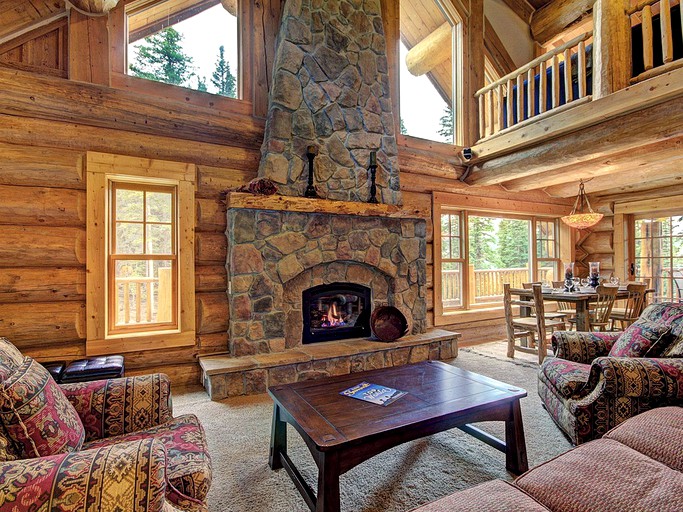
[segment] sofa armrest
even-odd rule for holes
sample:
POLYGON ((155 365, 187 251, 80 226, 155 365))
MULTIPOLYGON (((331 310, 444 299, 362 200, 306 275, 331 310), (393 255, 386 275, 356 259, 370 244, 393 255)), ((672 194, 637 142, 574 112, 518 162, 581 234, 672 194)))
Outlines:
POLYGON ((605 392, 613 396, 633 398, 646 398, 656 403, 683 404, 683 358, 634 358, 600 357, 594 361, 591 370, 592 375, 596 369, 600 373, 605 382, 605 392))
POLYGON ((552 334, 552 345, 555 357, 580 363, 587 364, 591 363, 596 357, 606 356, 609 352, 616 339, 621 335, 621 332, 587 332, 557 331, 552 334))
POLYGON ((77 383, 62 384, 61 387, 67 397, 76 409, 85 427, 87 441, 125 434, 153 427, 170 420, 172 416, 172 411, 169 378, 163 374, 151 374, 142 376, 77 383))
POLYGON ((92 449, 46 457, 20 460, 0 463, 0 510, 76 510, 84 512, 113 512, 119 510, 154 512, 166 511, 166 454, 163 445, 152 438, 130 442, 120 443, 97 449, 92 449))

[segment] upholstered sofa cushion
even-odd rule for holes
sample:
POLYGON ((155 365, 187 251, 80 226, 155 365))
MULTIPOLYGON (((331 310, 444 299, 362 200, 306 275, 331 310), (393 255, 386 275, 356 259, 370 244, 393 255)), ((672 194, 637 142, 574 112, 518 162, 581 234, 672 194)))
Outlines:
POLYGON ((599 439, 576 448, 534 468, 517 479, 515 484, 552 511, 592 512, 596 510, 615 511, 644 511, 675 512, 683 510, 683 474, 613 439, 599 439))
POLYGON ((181 493, 201 501, 205 500, 211 481, 211 467, 210 458, 206 444, 204 432, 196 416, 192 415, 184 415, 172 419, 161 425, 132 433, 107 438, 84 444, 84 449, 98 448, 119 443, 136 440, 153 438, 159 440, 166 450, 167 458, 167 477, 172 486, 181 493))
POLYGON ((499 480, 494 480, 450 495, 414 510, 414 512, 448 512, 452 511, 465 512, 507 512, 514 511, 537 512, 547 512, 547 509, 540 504, 533 498, 509 483, 499 480))
POLYGON ((683 357, 683 335, 680 335, 670 343, 668 347, 663 351, 662 357, 683 357))
POLYGON ((614 357, 658 357, 667 347, 671 343, 670 326, 660 323, 650 321, 646 319, 639 319, 627 328, 616 341, 609 352, 609 356, 614 357))
POLYGON ((18 349, 5 337, 0 337, 0 382, 5 380, 10 374, 14 373, 19 366, 23 363, 24 357, 18 349))
POLYGON ((31 358, 26 357, 20 366, 0 384, 0 420, 18 455, 22 458, 42 457, 80 450, 83 444, 85 433, 83 425, 75 409, 45 368, 31 358))
POLYGON ((678 471, 683 472, 683 407, 664 407, 647 411, 638 415, 619 425, 607 433, 604 438, 613 439, 633 449, 678 471))
POLYGON ((542 364, 541 370, 560 395, 568 398, 577 395, 585 386, 589 379, 591 365, 566 360, 553 357, 547 357, 542 364))

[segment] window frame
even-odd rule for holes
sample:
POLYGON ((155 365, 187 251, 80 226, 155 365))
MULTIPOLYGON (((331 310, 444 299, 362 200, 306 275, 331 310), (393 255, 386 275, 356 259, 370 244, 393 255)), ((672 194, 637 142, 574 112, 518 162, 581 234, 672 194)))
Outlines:
POLYGON ((570 206, 462 195, 443 192, 434 192, 432 204, 433 224, 433 255, 434 326, 447 325, 466 320, 475 320, 500 317, 503 311, 502 303, 489 303, 475 304, 470 294, 469 272, 465 270, 469 268, 469 249, 468 216, 473 215, 526 220, 530 220, 530 259, 532 276, 538 275, 538 262, 552 260, 556 262, 556 275, 561 275, 562 261, 573 261, 574 251, 570 229, 559 221, 560 217, 568 214, 571 210, 570 206), (461 241, 461 249, 463 257, 462 290, 462 306, 445 308, 442 299, 441 267, 443 262, 440 230, 441 214, 460 212, 461 231, 464 235, 461 241), (536 222, 554 220, 556 229, 555 245, 557 257, 551 259, 537 258, 537 249, 536 222))
POLYGON ((252 46, 249 29, 243 21, 251 18, 252 3, 237 0, 238 10, 237 28, 238 61, 236 65, 237 99, 212 93, 132 76, 127 74, 128 32, 127 18, 129 10, 146 8, 156 3, 161 3, 168 0, 140 0, 126 3, 122 2, 109 13, 111 53, 111 74, 110 79, 112 87, 132 91, 199 106, 247 115, 253 115, 252 67, 248 64, 251 62, 252 46))
POLYGON ((156 160, 93 152, 88 152, 86 158, 87 218, 86 267, 86 355, 95 355, 195 345, 195 303, 194 238, 196 168, 193 164, 156 160), (175 204, 177 271, 174 304, 174 311, 177 321, 173 329, 160 329, 160 325, 112 330, 109 292, 112 286, 113 272, 111 272, 110 250, 113 230, 110 225, 112 202, 112 183, 140 184, 151 186, 175 187, 177 193, 175 204))
POLYGON ((107 223, 108 233, 107 242, 108 246, 107 257, 107 303, 108 321, 107 332, 111 335, 156 331, 164 332, 171 331, 178 331, 178 279, 179 275, 178 262, 178 220, 177 215, 178 187, 176 183, 162 184, 156 180, 152 183, 108 178, 110 204, 107 223), (172 291, 172 318, 170 322, 145 323, 137 326, 117 326, 115 313, 116 303, 114 296, 117 292, 116 281, 116 273, 110 270, 115 268, 116 262, 128 260, 139 261, 152 261, 167 260, 171 261, 172 291), (146 218, 146 201, 143 201, 143 221, 135 221, 119 220, 116 214, 117 210, 116 190, 141 190, 146 196, 146 192, 166 192, 171 194, 171 252, 167 254, 160 254, 144 252, 140 254, 118 253, 116 239, 117 232, 115 227, 118 222, 143 225, 143 251, 145 246, 147 226, 154 224, 169 224, 165 223, 148 222, 146 218))

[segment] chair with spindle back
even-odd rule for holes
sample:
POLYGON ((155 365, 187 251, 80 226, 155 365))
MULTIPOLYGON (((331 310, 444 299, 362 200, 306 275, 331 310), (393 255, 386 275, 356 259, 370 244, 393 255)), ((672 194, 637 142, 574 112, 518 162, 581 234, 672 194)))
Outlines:
POLYGON ((547 352, 547 342, 546 337, 548 329, 564 328, 564 322, 559 320, 549 320, 545 318, 541 284, 532 285, 532 300, 528 299, 529 289, 512 289, 509 283, 504 283, 504 305, 508 343, 507 356, 513 358, 516 350, 524 352, 538 354, 539 363, 543 361, 547 352), (535 312, 535 316, 524 316, 514 317, 512 309, 515 305, 535 312), (529 346, 518 345, 515 340, 523 338, 530 339, 529 346), (513 300, 513 296, 518 297, 513 300), (537 341, 533 342, 535 337, 537 341))
MULTIPOLYGON (((568 314, 560 311, 554 312, 549 311, 545 311, 544 314, 546 320, 561 320, 563 323, 567 321, 568 314)), ((532 289, 532 285, 537 285, 541 286, 541 282, 533 282, 531 283, 522 283, 522 287, 527 290, 532 289)))
POLYGON ((617 308, 613 307, 609 317, 612 322, 612 330, 615 330, 616 324, 619 323, 620 331, 625 329, 638 319, 644 308, 644 302, 647 285, 631 283, 627 285, 628 296, 624 308, 617 308))
MULTIPOLYGON (((571 330, 572 325, 571 321, 575 318, 576 314, 576 309, 574 304, 570 302, 562 301, 557 301, 558 308, 557 312, 565 315, 569 324, 567 327, 571 330)), ((564 289, 564 281, 553 281, 552 283, 554 289, 564 289)))
POLYGON ((611 286, 599 285, 596 289, 597 299, 590 311, 589 320, 590 330, 593 331, 597 327, 599 331, 608 331, 607 327, 610 323, 609 319, 618 291, 618 286, 611 286))

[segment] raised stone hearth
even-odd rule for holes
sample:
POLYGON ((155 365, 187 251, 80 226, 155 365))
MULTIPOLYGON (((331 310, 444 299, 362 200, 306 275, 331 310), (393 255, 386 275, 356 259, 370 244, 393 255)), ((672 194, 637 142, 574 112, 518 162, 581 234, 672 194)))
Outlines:
POLYGON ((211 398, 215 400, 234 396, 264 393, 268 387, 281 384, 395 366, 429 360, 447 360, 457 357, 459 334, 435 329, 422 334, 406 336, 395 342, 387 343, 365 339, 352 339, 307 345, 280 353, 263 354, 241 357, 220 356, 204 357, 200 359, 204 386, 211 398))

